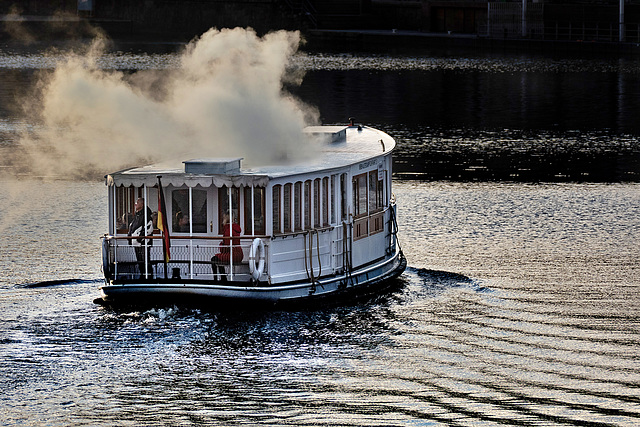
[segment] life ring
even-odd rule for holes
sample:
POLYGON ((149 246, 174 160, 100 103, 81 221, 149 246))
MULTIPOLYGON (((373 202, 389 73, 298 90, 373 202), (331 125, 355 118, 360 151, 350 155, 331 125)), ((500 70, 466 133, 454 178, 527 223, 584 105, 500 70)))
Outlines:
POLYGON ((265 249, 263 241, 259 238, 255 238, 252 243, 250 250, 249 259, 249 267, 251 276, 255 281, 259 280, 263 273, 265 264, 265 249))

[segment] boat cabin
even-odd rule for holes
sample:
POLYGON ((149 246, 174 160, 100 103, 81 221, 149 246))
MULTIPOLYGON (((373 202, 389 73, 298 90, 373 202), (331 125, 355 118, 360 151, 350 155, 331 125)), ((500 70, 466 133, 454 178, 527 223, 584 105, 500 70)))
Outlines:
POLYGON ((362 126, 318 126, 305 129, 305 134, 321 148, 313 159, 293 165, 264 166, 243 168, 243 158, 208 158, 187 160, 178 165, 158 164, 124 170, 105 176, 109 194, 109 232, 104 241, 103 264, 107 285, 113 285, 144 281, 173 281, 183 283, 212 283, 218 281, 237 286, 309 283, 314 284, 323 278, 348 277, 349 273, 397 254, 395 235, 395 208, 391 188, 392 153, 395 141, 383 132, 362 126), (152 223, 146 239, 143 232, 132 235, 130 228, 135 214, 136 199, 144 200, 144 224, 152 223), (165 203, 170 258, 164 258, 163 237, 158 222, 160 181, 165 203))

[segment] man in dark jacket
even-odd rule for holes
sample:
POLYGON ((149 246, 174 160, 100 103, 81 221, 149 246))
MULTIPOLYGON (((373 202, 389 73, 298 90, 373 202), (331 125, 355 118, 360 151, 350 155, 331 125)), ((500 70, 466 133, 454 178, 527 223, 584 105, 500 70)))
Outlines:
POLYGON ((152 274, 150 253, 150 249, 153 242, 151 239, 144 239, 143 236, 149 236, 153 234, 152 210, 148 207, 146 209, 146 227, 145 224, 145 204, 143 198, 137 198, 135 205, 135 212, 134 217, 129 227, 128 236, 142 236, 139 238, 129 240, 129 244, 133 245, 135 252, 139 270, 141 277, 145 277, 145 263, 147 267, 146 272, 148 278, 152 278, 152 274), (146 264, 145 261, 145 247, 147 248, 146 253, 146 264))

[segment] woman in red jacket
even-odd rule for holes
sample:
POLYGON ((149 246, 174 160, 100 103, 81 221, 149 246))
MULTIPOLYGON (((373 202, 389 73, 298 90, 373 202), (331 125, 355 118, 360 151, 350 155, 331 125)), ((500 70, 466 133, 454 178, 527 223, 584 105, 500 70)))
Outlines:
POLYGON ((233 264, 240 263, 243 259, 243 252, 240 246, 240 238, 233 238, 233 236, 240 236, 241 232, 241 227, 238 223, 229 224, 229 216, 225 213, 223 216, 223 226, 222 230, 224 238, 220 244, 220 252, 215 255, 211 258, 212 267, 214 276, 214 280, 218 280, 218 271, 221 276, 221 281, 226 281, 226 273, 224 267, 229 265, 232 258, 233 264), (231 235, 231 239, 227 238, 231 235))

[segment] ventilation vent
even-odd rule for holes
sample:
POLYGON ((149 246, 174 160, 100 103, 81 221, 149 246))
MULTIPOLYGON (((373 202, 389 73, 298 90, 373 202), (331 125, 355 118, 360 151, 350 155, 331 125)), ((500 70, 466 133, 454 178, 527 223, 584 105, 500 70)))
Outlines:
POLYGON ((348 126, 309 126, 304 129, 304 132, 313 136, 322 138, 331 143, 346 142, 346 129, 348 129, 348 126))
POLYGON ((206 158, 208 159, 195 159, 182 162, 185 164, 185 172, 195 174, 236 174, 240 173, 240 166, 242 158, 226 158, 212 159, 206 158))

